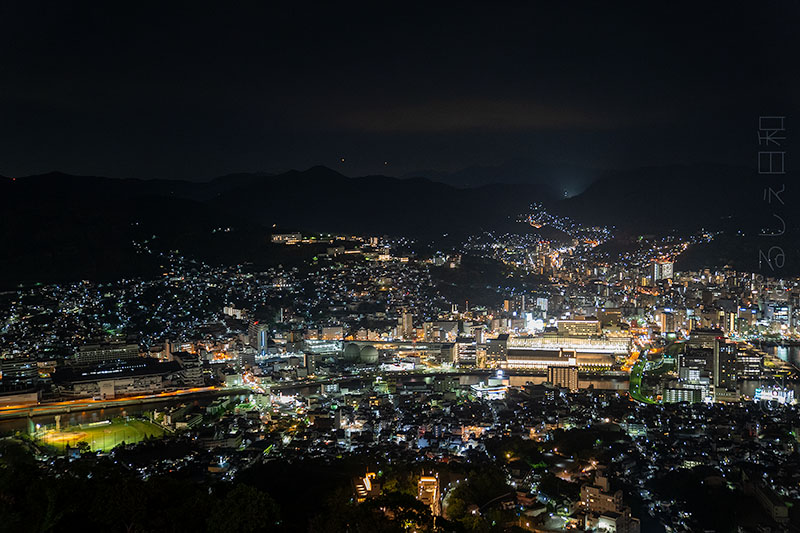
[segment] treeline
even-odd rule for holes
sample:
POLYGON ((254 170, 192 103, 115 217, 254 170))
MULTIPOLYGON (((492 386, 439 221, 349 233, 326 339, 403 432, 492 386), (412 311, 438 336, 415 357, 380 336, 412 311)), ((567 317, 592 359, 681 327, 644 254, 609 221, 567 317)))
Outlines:
POLYGON ((513 517, 486 508, 478 514, 467 511, 480 507, 508 490, 503 475, 490 464, 440 466, 446 479, 462 478, 462 486, 450 495, 451 520, 433 516, 429 507, 416 500, 416 480, 423 466, 416 464, 395 464, 379 472, 384 489, 380 497, 358 504, 353 501, 351 476, 364 472, 364 465, 379 458, 367 457, 343 458, 333 464, 311 461, 273 461, 242 471, 234 482, 207 481, 197 470, 194 475, 173 474, 142 479, 138 471, 125 467, 112 456, 100 457, 90 454, 70 462, 63 458, 40 461, 33 457, 37 451, 29 442, 12 438, 0 439, 0 531, 33 532, 92 530, 131 532, 255 532, 370 533, 415 531, 422 532, 470 532, 509 531, 505 526, 513 517))

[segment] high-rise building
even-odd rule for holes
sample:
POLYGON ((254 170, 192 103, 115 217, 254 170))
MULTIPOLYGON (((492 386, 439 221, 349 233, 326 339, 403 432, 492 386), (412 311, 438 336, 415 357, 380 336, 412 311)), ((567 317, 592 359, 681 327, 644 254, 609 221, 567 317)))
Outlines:
POLYGON ((763 360, 762 356, 753 350, 738 349, 736 357, 737 375, 744 379, 757 379, 761 376, 763 360))
POLYGON ((470 337, 459 337, 456 342, 455 347, 455 359, 454 363, 459 366, 466 367, 473 367, 477 365, 477 345, 474 338, 470 337))
POLYGON ((673 279, 673 266, 674 266, 673 262, 667 261, 657 261, 652 263, 650 275, 654 283, 666 279, 673 279))
POLYGON ((496 337, 498 338, 491 339, 491 338, 486 341, 486 359, 487 363, 490 367, 494 367, 506 361, 509 335, 507 334, 501 334, 496 337))
POLYGON ((476 342, 480 345, 484 344, 486 331, 485 326, 481 325, 472 328, 476 342))
POLYGON ((578 366, 547 366, 547 380, 555 386, 557 387, 566 388, 572 391, 578 390, 578 366))
POLYGON ((676 328, 675 320, 675 316, 672 312, 668 311, 664 311, 658 314, 662 334, 669 332, 674 332, 676 328))
POLYGON ((404 339, 411 339, 415 338, 415 331, 413 325, 413 315, 407 311, 403 311, 400 320, 401 330, 401 334, 404 339))
POLYGON ((250 324, 248 331, 249 343, 255 349, 258 354, 266 354, 268 350, 269 327, 267 323, 256 320, 250 324))
MULTIPOLYGON (((714 353, 714 368, 713 375, 715 390, 715 394, 718 396, 728 393, 735 393, 738 385, 736 370, 737 348, 736 343, 723 339, 718 339, 715 344, 714 353)), ((725 397, 731 396, 729 394, 725 397)))
POLYGON ((691 331, 689 339, 687 343, 687 348, 692 348, 713 349, 715 345, 716 340, 724 337, 722 330, 714 328, 696 328, 691 331))

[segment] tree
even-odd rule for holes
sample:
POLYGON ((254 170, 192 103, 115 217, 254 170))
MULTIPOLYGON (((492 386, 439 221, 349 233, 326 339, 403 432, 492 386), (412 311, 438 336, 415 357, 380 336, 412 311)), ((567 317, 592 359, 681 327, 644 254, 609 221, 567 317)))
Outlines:
POLYGON ((279 510, 277 504, 268 494, 248 485, 239 484, 216 504, 208 520, 208 526, 209 530, 222 533, 243 533, 275 530, 279 521, 279 510))

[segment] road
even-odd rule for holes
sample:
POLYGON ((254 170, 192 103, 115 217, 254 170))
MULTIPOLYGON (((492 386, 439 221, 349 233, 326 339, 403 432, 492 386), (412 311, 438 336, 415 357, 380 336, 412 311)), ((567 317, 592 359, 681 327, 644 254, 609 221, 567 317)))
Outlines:
POLYGON ((634 365, 631 371, 629 390, 631 397, 636 400, 644 403, 653 404, 658 402, 649 397, 644 395, 642 391, 642 379, 646 362, 646 357, 647 351, 643 352, 641 357, 634 365))
POLYGON ((213 387, 200 387, 184 389, 156 394, 101 400, 87 399, 87 398, 30 405, 13 405, 0 408, 0 419, 10 419, 31 416, 52 415, 77 411, 100 409, 168 400, 174 398, 213 393, 236 394, 250 392, 245 389, 230 389, 213 387))

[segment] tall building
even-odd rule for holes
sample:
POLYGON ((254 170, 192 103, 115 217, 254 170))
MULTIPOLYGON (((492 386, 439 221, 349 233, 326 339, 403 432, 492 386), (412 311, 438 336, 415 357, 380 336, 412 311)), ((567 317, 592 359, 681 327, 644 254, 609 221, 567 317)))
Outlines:
POLYGON ((673 274, 674 266, 673 262, 667 261, 657 261, 652 263, 651 269, 652 269, 651 275, 654 282, 666 279, 673 279, 673 274))
POLYGON ((672 332, 676 331, 675 316, 672 312, 664 311, 658 314, 661 331, 663 333, 672 332))
POLYGON ((762 356, 753 350, 738 349, 736 357, 737 375, 743 379, 757 379, 761 376, 763 360, 762 356))
POLYGON ((572 391, 578 390, 578 366, 547 366, 547 381, 560 388, 566 388, 572 391))
POLYGON ((258 354, 266 354, 268 350, 269 327, 267 323, 255 319, 250 325, 248 331, 249 344, 255 349, 258 354))
POLYGON ((459 337, 456 342, 455 357, 454 363, 458 366, 465 367, 473 367, 477 365, 477 345, 474 338, 470 337, 459 337))
POLYGON ((696 328, 691 331, 689 339, 687 343, 687 348, 692 348, 713 349, 715 345, 716 340, 724 337, 722 330, 715 328, 696 328))
POLYGON ((737 399, 736 394, 738 383, 736 371, 737 351, 737 347, 736 343, 722 339, 718 339, 715 344, 714 353, 714 368, 713 375, 715 391, 715 396, 720 399, 737 399))
POLYGON ((487 340, 486 345, 486 361, 489 366, 494 367, 506 361, 509 335, 507 334, 500 334, 496 338, 487 340))
POLYGON ((403 311, 400 320, 401 330, 401 334, 402 338, 407 339, 412 339, 416 337, 415 332, 413 325, 413 315, 407 311, 403 311))

